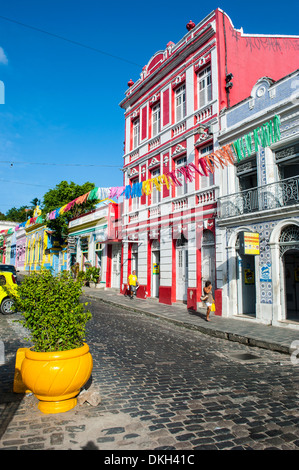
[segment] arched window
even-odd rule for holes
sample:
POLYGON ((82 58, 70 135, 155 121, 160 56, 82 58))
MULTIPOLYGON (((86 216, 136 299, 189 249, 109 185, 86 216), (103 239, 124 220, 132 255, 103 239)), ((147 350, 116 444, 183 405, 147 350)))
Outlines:
POLYGON ((293 249, 299 250, 299 227, 295 225, 289 225, 282 230, 279 240, 280 250, 280 256, 283 256, 286 251, 291 250, 295 250, 293 249))

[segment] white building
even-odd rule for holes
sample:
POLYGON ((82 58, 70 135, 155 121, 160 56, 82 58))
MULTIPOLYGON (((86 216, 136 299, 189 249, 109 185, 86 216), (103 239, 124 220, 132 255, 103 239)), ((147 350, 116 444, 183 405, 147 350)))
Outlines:
POLYGON ((69 223, 68 248, 68 269, 76 263, 79 263, 79 270, 84 271, 91 266, 100 268, 100 276, 99 287, 111 287, 120 289, 121 266, 120 265, 121 243, 118 239, 118 216, 119 204, 103 202, 95 210, 72 219, 69 223))
POLYGON ((240 160, 233 166, 226 167, 221 184, 221 196, 218 202, 218 217, 216 227, 217 264, 216 268, 222 278, 222 292, 223 314, 277 326, 286 326, 299 329, 299 74, 298 70, 276 82, 268 77, 261 78, 252 89, 251 96, 226 111, 221 117, 221 131, 218 137, 220 146, 237 141, 244 142, 240 160), (265 147, 260 144, 256 150, 254 145, 251 153, 247 151, 246 136, 267 123, 272 123, 277 115, 280 119, 280 138, 274 143, 270 137, 270 145, 265 147), (245 255, 242 249, 242 237, 244 232, 259 234, 259 255, 245 255))
POLYGON ((188 32, 175 44, 169 41, 164 50, 156 51, 142 70, 137 81, 130 80, 125 96, 120 105, 124 111, 125 127, 124 164, 123 168, 126 191, 124 201, 121 292, 126 292, 127 276, 135 269, 138 275, 140 285, 138 297, 156 297, 162 303, 186 302, 188 308, 196 309, 201 305, 200 298, 205 281, 210 279, 214 287, 217 314, 227 313, 222 306, 222 271, 214 269, 221 263, 215 241, 215 219, 217 215, 217 198, 222 179, 222 169, 214 167, 206 175, 201 165, 218 146, 215 137, 218 133, 220 112, 248 97, 256 80, 262 75, 270 75, 277 80, 293 70, 298 62, 299 37, 286 37, 245 34, 242 29, 236 30, 226 13, 218 8, 196 25, 191 21, 186 25, 188 32))

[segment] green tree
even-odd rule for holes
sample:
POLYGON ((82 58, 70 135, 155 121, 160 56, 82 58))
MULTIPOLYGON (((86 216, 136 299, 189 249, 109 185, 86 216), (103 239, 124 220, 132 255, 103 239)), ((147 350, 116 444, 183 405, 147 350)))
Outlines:
POLYGON ((16 222, 25 222, 28 218, 33 217, 33 213, 36 206, 36 205, 40 204, 40 201, 37 197, 30 201, 30 205, 26 206, 22 206, 19 208, 13 207, 11 208, 4 214, 0 212, 0 220, 4 220, 16 222))
POLYGON ((40 205, 40 200, 36 197, 30 201, 30 204, 33 205, 31 206, 35 208, 37 205, 40 205))
POLYGON ((6 220, 16 222, 24 222, 29 218, 27 217, 32 217, 33 213, 33 210, 28 208, 27 206, 22 206, 19 208, 14 207, 8 210, 6 214, 6 220))
MULTIPOLYGON (((83 195, 95 188, 95 183, 87 182, 82 185, 75 184, 74 182, 61 181, 55 188, 50 190, 44 195, 42 203, 42 213, 44 217, 49 213, 64 206, 78 197, 83 195)), ((54 231, 55 236, 61 239, 65 239, 68 234, 68 224, 71 219, 94 209, 98 201, 87 201, 80 205, 75 204, 70 210, 60 215, 55 220, 48 220, 46 223, 49 228, 54 231)))

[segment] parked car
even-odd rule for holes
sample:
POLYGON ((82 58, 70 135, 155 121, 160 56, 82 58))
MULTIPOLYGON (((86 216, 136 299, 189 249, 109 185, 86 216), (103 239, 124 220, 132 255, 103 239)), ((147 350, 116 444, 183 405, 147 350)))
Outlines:
POLYGON ((9 291, 16 291, 17 287, 17 283, 14 274, 8 271, 0 271, 0 312, 5 315, 15 312, 13 308, 14 303, 13 299, 9 296, 9 292, 4 289, 4 285, 9 291))
POLYGON ((7 272, 11 272, 15 277, 17 280, 17 273, 16 269, 14 265, 4 264, 0 264, 0 271, 5 272, 3 271, 7 272))

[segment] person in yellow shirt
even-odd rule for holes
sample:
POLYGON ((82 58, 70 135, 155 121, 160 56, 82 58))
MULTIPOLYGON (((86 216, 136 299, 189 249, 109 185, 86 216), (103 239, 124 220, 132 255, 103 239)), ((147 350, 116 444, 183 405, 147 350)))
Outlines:
POLYGON ((128 286, 130 298, 133 299, 134 294, 136 294, 136 289, 139 284, 137 278, 136 272, 134 269, 132 273, 128 277, 128 286))

